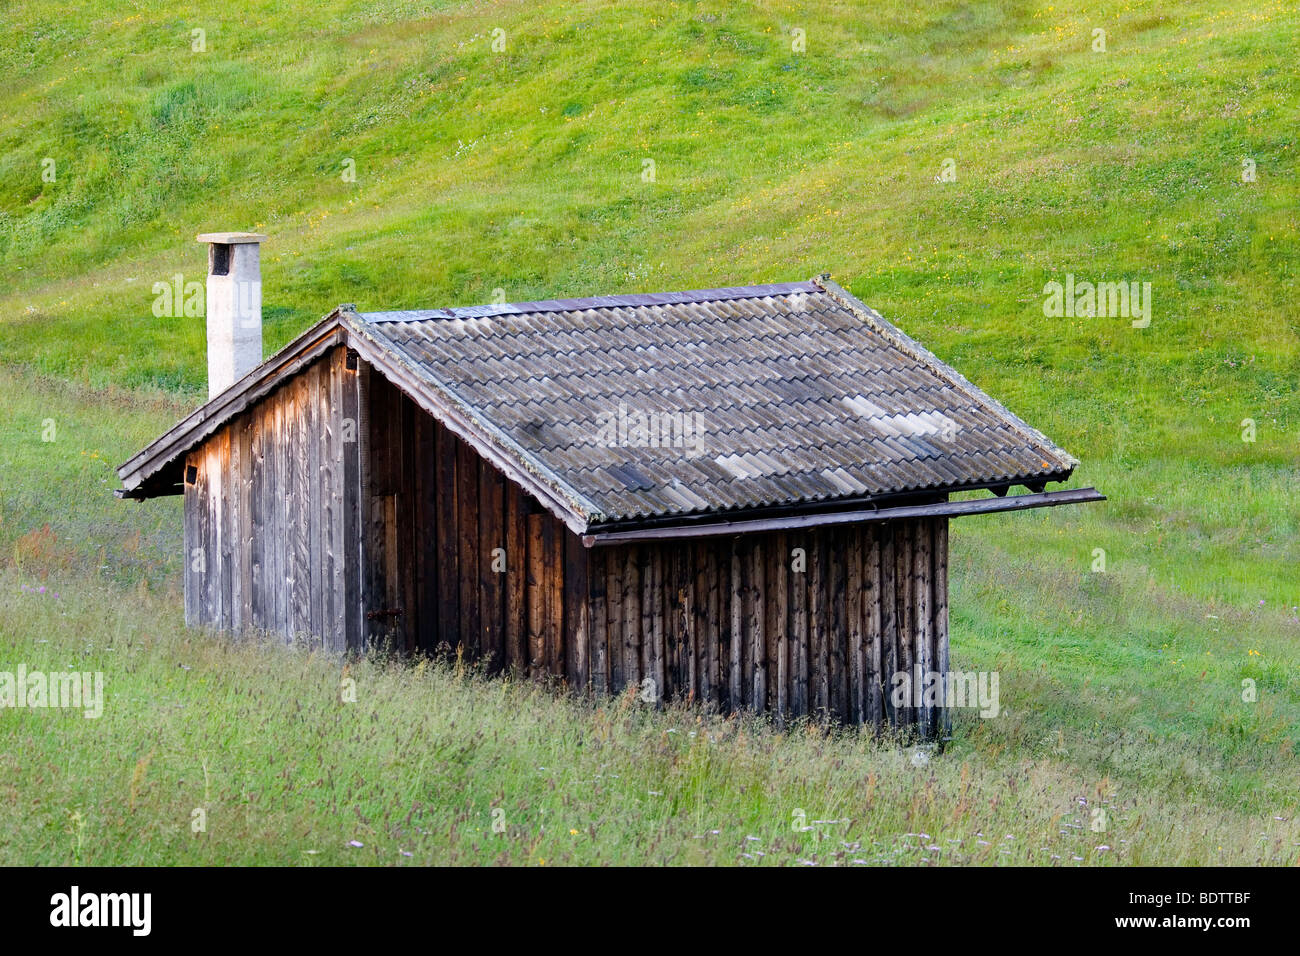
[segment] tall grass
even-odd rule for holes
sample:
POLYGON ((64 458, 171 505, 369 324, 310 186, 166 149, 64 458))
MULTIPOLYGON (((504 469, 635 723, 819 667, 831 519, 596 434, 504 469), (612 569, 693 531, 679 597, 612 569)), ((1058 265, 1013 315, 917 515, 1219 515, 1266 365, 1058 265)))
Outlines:
POLYGON ((1300 703, 1300 331, 1293 303, 1297 260, 1294 44, 1300 13, 1284 2, 993 3, 832 5, 444 4, 334 0, 291 11, 253 3, 117 7, 97 0, 70 9, 11 2, 0 25, 0 663, 97 663, 109 676, 106 716, 0 711, 0 860, 13 861, 770 862, 1294 862, 1300 703), (203 321, 152 316, 153 283, 204 275, 200 230, 262 229, 267 349, 276 348, 342 300, 368 310, 531 298, 795 280, 826 270, 1084 461, 1076 478, 1109 494, 1106 504, 953 522, 953 656, 958 667, 1001 672, 1002 716, 960 721, 952 748, 917 768, 908 753, 847 734, 645 711, 629 699, 591 705, 438 667, 355 661, 358 703, 337 703, 338 664, 303 651, 226 645, 180 628, 178 503, 113 501, 113 468, 203 399, 203 321), (1065 276, 1153 282, 1151 328, 1109 318, 1048 319, 1041 308, 1044 282, 1065 276), (200 804, 210 811, 205 835, 188 830, 200 804), (492 809, 505 810, 506 834, 491 831, 492 809), (1103 801, 1108 829, 1089 829, 1103 801))

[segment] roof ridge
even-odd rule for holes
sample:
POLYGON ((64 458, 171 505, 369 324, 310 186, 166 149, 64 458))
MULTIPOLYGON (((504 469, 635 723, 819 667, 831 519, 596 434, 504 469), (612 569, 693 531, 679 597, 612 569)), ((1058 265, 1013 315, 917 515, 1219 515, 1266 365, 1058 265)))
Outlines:
POLYGON ((431 319, 467 319, 604 308, 668 305, 722 301, 819 291, 812 281, 797 282, 660 293, 639 293, 597 296, 584 298, 543 300, 434 309, 357 313, 365 322, 381 322, 424 321, 431 319))

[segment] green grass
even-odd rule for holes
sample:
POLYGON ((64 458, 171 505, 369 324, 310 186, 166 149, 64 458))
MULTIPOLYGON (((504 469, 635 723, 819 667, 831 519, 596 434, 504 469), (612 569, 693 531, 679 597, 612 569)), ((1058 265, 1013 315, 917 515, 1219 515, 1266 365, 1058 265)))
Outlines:
POLYGON ((325 3, 294 13, 247 0, 236 5, 8 5, 0 37, 0 667, 92 661, 108 675, 106 716, 0 711, 0 862, 705 862, 888 861, 1192 863, 1293 862, 1300 856, 1295 778, 1300 713, 1300 381, 1294 47, 1300 14, 1286 3, 1106 3, 1062 8, 1044 3, 833 6, 325 3), (1002 716, 960 721, 953 747, 924 768, 852 734, 780 733, 756 723, 643 712, 629 702, 593 706, 446 671, 358 661, 359 703, 337 703, 338 665, 303 652, 229 645, 181 627, 177 502, 118 503, 111 469, 203 399, 203 320, 152 316, 153 283, 204 277, 198 231, 249 228, 269 233, 263 264, 268 349, 278 347, 340 301, 380 309, 580 295, 797 280, 825 270, 1082 460, 1077 479, 1110 495, 1108 503, 953 523, 953 663, 1001 673, 1002 716), (1065 276, 1152 282, 1152 326, 1134 330, 1125 318, 1045 318, 1042 286, 1065 276), (1079 799, 1109 802, 1108 830, 1093 834, 1079 799), (791 830, 792 811, 853 823, 791 830), (190 811, 210 807, 208 833, 190 834, 190 811), (505 809, 508 833, 492 834, 492 807, 505 809), (944 851, 907 850, 923 831, 944 851), (191 29, 206 29, 206 53, 191 52, 191 29), (1107 30, 1107 52, 1091 51, 1093 28, 1107 30), (951 157, 957 181, 935 181, 951 157))

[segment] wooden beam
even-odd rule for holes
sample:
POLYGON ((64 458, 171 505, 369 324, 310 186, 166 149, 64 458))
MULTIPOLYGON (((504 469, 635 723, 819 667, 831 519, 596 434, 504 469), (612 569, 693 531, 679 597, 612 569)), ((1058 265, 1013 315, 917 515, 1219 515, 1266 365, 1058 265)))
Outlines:
POLYGON ((994 498, 987 498, 909 506, 763 519, 721 521, 709 524, 683 525, 631 530, 590 532, 583 535, 584 546, 593 547, 643 541, 698 538, 859 523, 887 521, 898 519, 982 514, 1107 500, 1094 487, 994 498))

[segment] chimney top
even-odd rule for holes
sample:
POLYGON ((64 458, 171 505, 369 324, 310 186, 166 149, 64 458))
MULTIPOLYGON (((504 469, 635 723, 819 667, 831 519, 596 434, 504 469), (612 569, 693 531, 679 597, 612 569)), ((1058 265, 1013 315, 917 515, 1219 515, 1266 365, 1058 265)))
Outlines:
POLYGON ((216 232, 199 234, 197 239, 208 244, 208 272, 206 290, 206 321, 209 398, 216 396, 261 363, 263 356, 261 304, 260 247, 266 236, 245 232, 216 232))
POLYGON ((196 235, 196 241, 210 243, 222 244, 259 243, 266 241, 268 237, 265 235, 246 232, 216 232, 196 235))

